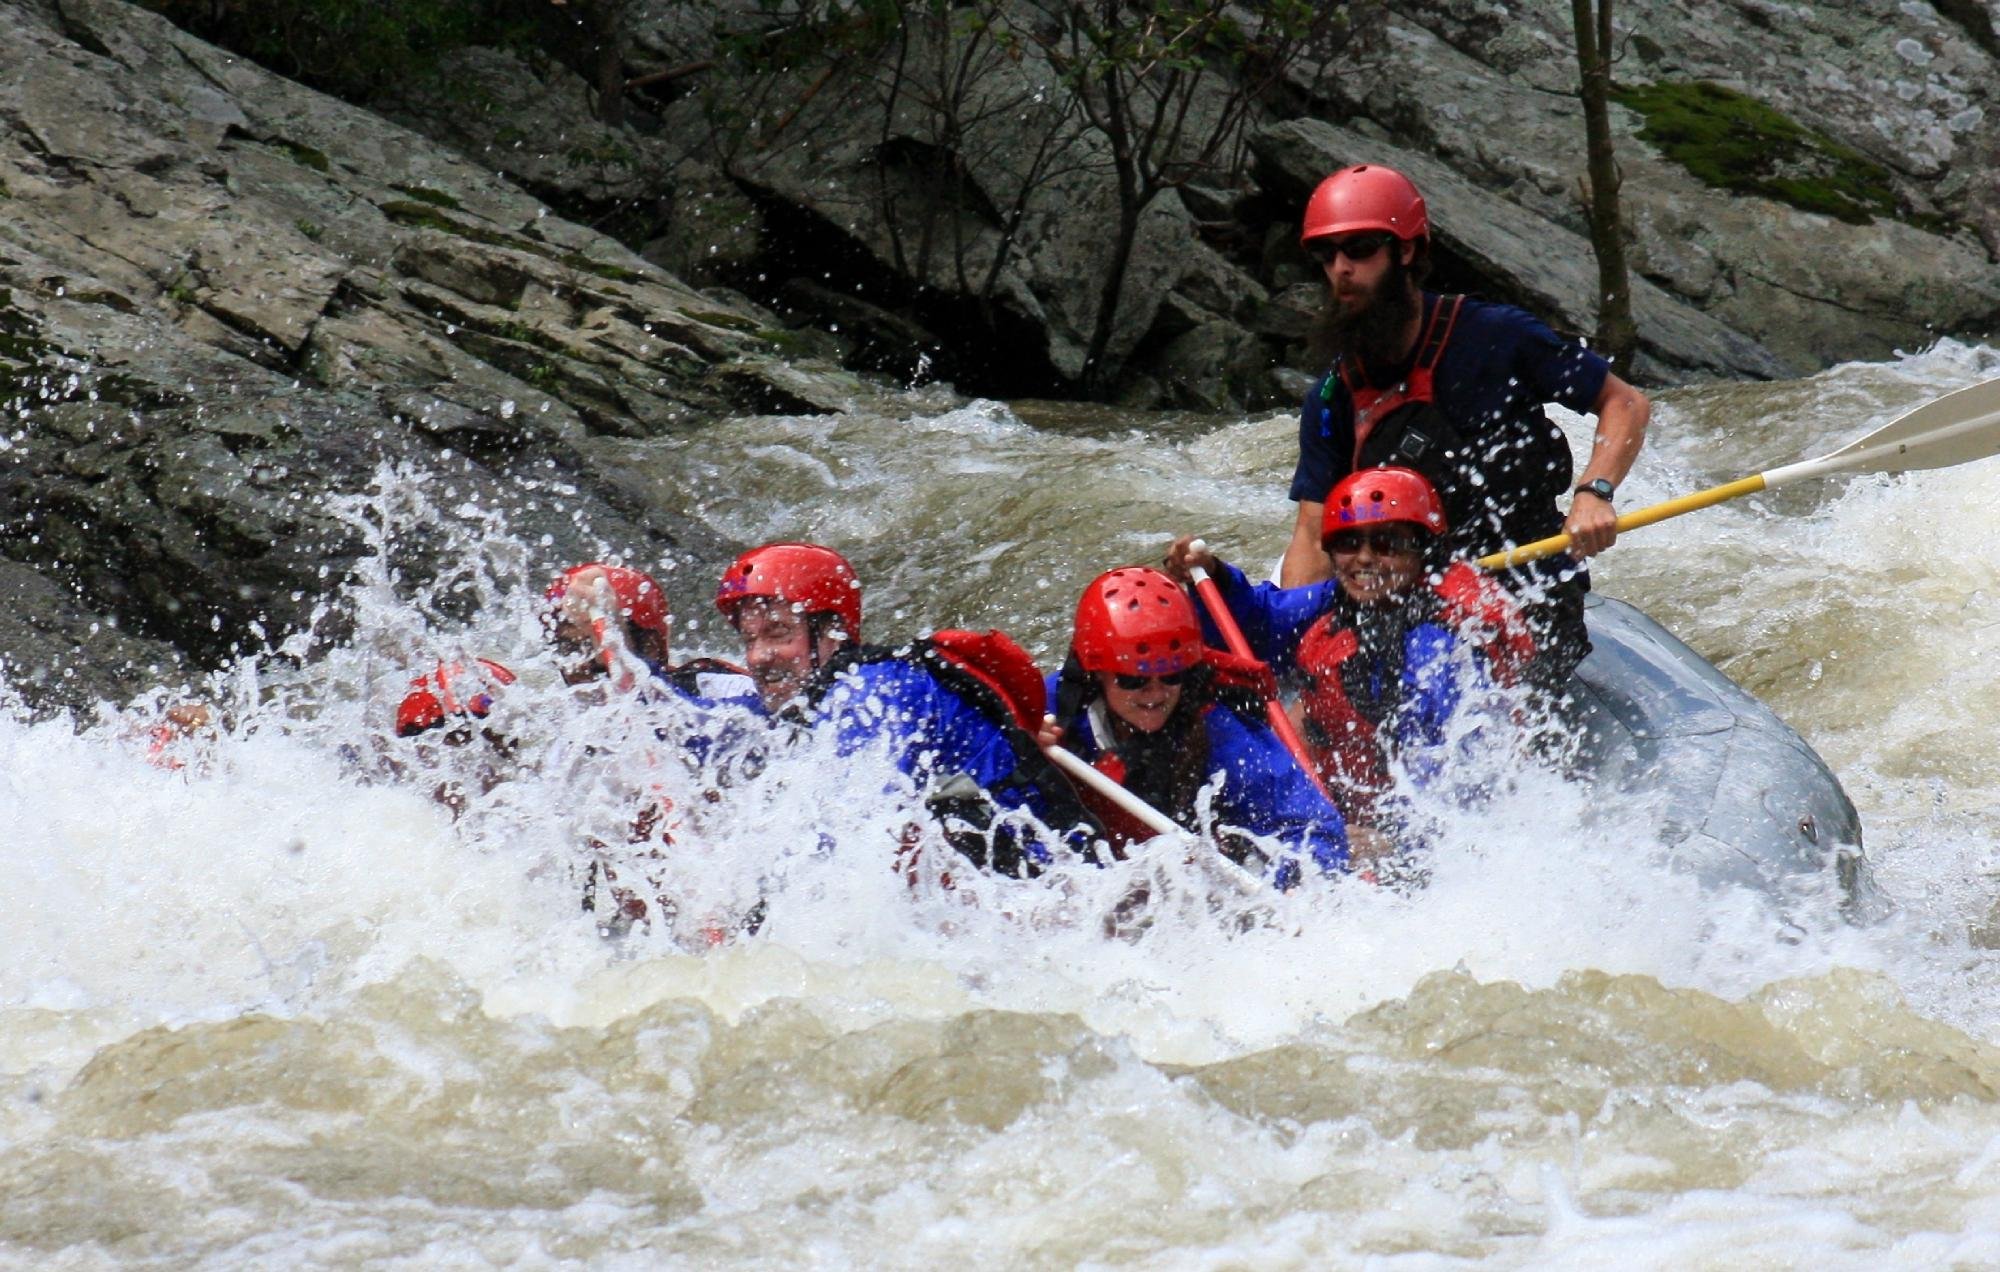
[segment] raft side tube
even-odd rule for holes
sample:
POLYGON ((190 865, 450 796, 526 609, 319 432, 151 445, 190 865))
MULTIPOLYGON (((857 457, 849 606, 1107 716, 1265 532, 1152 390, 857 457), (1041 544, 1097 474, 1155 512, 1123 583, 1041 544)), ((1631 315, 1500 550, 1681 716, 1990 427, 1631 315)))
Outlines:
POLYGON ((1865 861, 1859 815, 1829 767, 1787 723, 1664 628, 1624 601, 1592 594, 1587 600, 1586 617, 1594 649, 1575 671, 1572 686, 1580 751, 1578 762, 1607 806, 1629 807, 1635 798, 1658 802, 1662 838, 1676 867, 1693 871, 1709 886, 1742 886, 1784 897, 1823 889, 1830 870, 1848 919, 1871 922, 1889 909, 1865 861))

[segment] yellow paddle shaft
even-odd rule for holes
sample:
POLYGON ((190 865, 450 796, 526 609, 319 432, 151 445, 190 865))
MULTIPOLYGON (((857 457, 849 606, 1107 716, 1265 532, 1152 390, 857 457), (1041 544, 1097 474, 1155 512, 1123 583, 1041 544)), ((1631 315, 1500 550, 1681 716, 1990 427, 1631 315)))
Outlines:
MULTIPOLYGON (((1618 517, 1615 528, 1621 533, 1767 489, 1767 474, 1760 473, 1699 492, 1662 502, 1618 517)), ((1478 565, 1487 569, 1500 569, 1550 556, 1565 550, 1571 542, 1568 535, 1557 535, 1478 559, 1478 565)))

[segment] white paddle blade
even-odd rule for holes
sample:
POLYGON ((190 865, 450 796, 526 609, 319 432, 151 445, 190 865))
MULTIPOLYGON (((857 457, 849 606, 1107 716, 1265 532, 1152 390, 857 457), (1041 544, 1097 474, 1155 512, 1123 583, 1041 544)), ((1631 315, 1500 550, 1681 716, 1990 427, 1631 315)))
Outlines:
POLYGON ((2000 380, 1992 380, 1957 390, 1898 417, 1889 424, 1812 463, 1823 471, 1871 471, 1891 473, 1953 466, 2000 454, 2000 380))

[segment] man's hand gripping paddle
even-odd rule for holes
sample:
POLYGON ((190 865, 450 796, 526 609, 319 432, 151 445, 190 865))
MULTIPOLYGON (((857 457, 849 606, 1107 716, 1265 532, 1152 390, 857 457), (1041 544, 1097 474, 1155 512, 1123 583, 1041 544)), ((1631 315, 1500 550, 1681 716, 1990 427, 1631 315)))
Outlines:
MULTIPOLYGON (((1763 490, 1774 489, 1807 478, 1846 472, 1896 473, 1953 466, 2000 454, 2000 380, 1992 380, 1949 393, 1901 416, 1885 426, 1825 456, 1787 465, 1622 515, 1615 524, 1620 533, 1763 490)), ((1568 535, 1556 535, 1481 558, 1477 564, 1488 569, 1500 569, 1563 552, 1570 544, 1568 535)))

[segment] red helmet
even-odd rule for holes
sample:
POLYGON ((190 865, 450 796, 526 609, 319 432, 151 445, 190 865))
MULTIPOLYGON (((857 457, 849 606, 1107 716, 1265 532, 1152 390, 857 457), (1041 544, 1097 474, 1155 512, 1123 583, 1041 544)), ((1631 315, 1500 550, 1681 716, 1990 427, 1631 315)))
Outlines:
POLYGON ((445 723, 452 716, 485 718, 494 704, 488 688, 513 684, 517 678, 507 667, 482 657, 470 672, 461 664, 440 662, 433 674, 415 678, 397 711, 395 730, 398 737, 413 736, 445 723))
POLYGON ((1337 531, 1366 524, 1403 522, 1419 525, 1434 535, 1442 535, 1448 527, 1442 504, 1432 484, 1421 474, 1403 466, 1360 469, 1340 481, 1330 491, 1325 502, 1322 529, 1322 547, 1337 531))
POLYGON ((567 569, 553 581, 546 592, 546 600, 552 605, 559 604, 581 576, 593 571, 600 572, 616 599, 620 615, 636 628, 657 634, 663 643, 668 639, 668 609, 664 594, 658 583, 647 574, 626 568, 589 562, 567 569))
POLYGON ((1325 178, 1309 197, 1302 222, 1301 243, 1321 237, 1368 230, 1384 230, 1407 242, 1428 235, 1429 228, 1425 201, 1413 183, 1394 168, 1365 164, 1345 168, 1325 178))
POLYGON ((1159 675, 1182 671, 1205 660, 1202 632, 1191 601, 1181 587, 1165 574, 1147 567, 1124 567, 1104 573, 1088 585, 1075 611, 1072 651, 1085 671, 1135 675, 1159 675))
POLYGON ((803 614, 830 613, 836 615, 849 641, 859 642, 861 629, 861 585, 850 563, 840 553, 819 545, 786 541, 752 549, 739 556, 723 574, 716 595, 716 605, 732 624, 736 622, 736 610, 744 600, 758 598, 788 602, 803 614))

